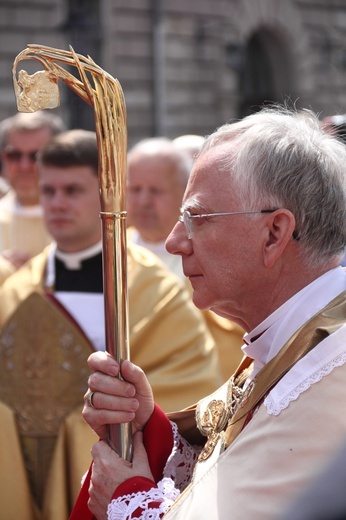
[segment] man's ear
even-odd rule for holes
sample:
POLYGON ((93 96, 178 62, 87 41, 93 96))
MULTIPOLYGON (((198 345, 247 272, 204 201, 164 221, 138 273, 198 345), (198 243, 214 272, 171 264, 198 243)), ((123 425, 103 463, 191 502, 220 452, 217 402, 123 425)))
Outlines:
POLYGON ((279 209, 268 215, 268 218, 266 222, 267 228, 267 235, 266 240, 263 245, 263 254, 265 267, 272 268, 284 251, 288 243, 293 239, 292 235, 295 228, 295 219, 293 214, 287 209, 279 209))

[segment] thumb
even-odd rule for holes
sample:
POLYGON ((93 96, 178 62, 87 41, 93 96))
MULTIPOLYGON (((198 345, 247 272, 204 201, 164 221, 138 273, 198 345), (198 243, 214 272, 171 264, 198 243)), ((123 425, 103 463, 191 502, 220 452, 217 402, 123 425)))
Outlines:
POLYGON ((151 387, 143 370, 139 366, 135 365, 129 360, 124 360, 121 364, 121 374, 124 379, 128 382, 132 383, 135 387, 137 393, 144 397, 148 397, 152 398, 152 392, 151 387))
POLYGON ((143 441, 143 433, 142 431, 138 431, 134 434, 133 439, 133 463, 147 460, 147 456, 143 441))

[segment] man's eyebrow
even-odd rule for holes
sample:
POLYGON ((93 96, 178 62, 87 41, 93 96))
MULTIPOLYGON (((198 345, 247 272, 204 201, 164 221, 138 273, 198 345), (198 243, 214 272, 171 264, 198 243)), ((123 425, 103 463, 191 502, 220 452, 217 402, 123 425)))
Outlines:
POLYGON ((187 200, 182 204, 181 211, 187 210, 192 211, 196 210, 197 211, 205 211, 205 207, 196 199, 191 199, 187 200))

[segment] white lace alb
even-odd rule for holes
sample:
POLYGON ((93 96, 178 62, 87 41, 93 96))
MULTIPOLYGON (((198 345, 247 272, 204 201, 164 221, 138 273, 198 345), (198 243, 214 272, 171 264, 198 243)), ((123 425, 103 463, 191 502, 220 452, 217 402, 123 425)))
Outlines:
POLYGON ((277 415, 289 406, 289 404, 297 399, 301 394, 320 381, 338 367, 343 366, 346 362, 346 326, 344 326, 326 338, 294 365, 290 371, 277 383, 264 400, 264 405, 269 415, 277 415))
POLYGON ((169 509, 180 494, 190 482, 198 456, 198 450, 193 447, 183 438, 179 435, 176 423, 171 423, 174 439, 174 443, 172 451, 167 461, 163 474, 163 479, 154 487, 147 491, 134 493, 128 495, 124 495, 114 500, 109 504, 107 512, 108 520, 159 520, 169 509))

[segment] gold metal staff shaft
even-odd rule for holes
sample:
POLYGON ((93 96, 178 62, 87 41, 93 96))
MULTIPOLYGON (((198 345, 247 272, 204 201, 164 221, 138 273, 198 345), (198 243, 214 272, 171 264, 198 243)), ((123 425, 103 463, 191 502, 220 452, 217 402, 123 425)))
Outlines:
MULTIPOLYGON (((15 59, 12 72, 18 110, 25 112, 33 112, 40 109, 54 108, 60 104, 58 84, 59 79, 63 80, 76 94, 93 107, 99 154, 99 185, 101 212, 103 255, 103 279, 105 318, 106 349, 119 363, 125 359, 129 359, 129 346, 127 280, 126 211, 126 166, 127 144, 126 111, 123 93, 119 82, 97 65, 91 58, 75 53, 72 47, 67 51, 39 45, 29 45, 15 59), (23 70, 19 71, 17 80, 17 66, 20 61, 33 59, 43 64, 44 70, 30 75, 23 70), (58 63, 77 68, 80 80, 58 63)), ((129 461, 132 459, 131 423, 109 426, 109 442, 119 455, 129 461)))

